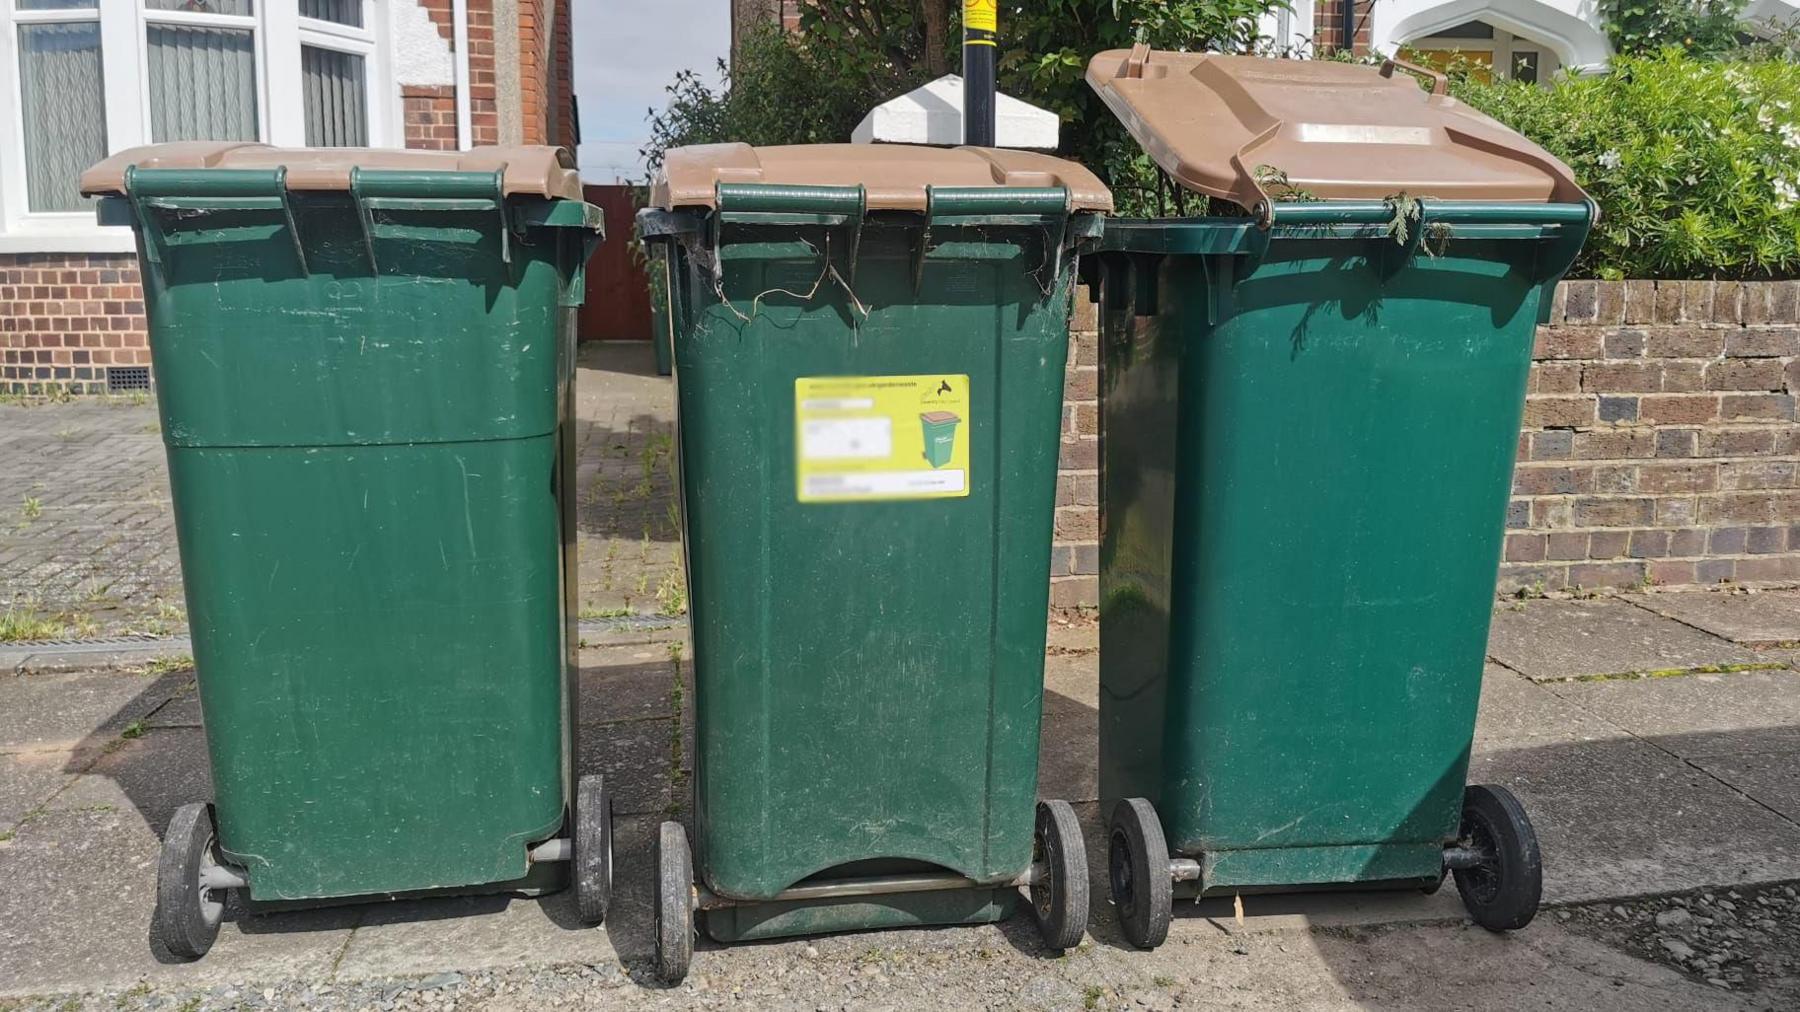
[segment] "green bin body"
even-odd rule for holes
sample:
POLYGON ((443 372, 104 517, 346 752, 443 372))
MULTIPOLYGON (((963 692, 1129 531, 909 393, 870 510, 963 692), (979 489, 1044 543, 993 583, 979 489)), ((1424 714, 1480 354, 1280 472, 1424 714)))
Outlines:
POLYGON ((1535 325, 1589 227, 1586 205, 1424 203, 1424 224, 1456 221, 1440 250, 1398 245, 1385 230, 1395 211, 1383 202, 1277 206, 1272 230, 1245 219, 1112 221, 1090 276, 1100 287, 1104 528, 1101 550, 1100 786, 1103 799, 1146 797, 1156 806, 1171 853, 1199 859, 1203 892, 1378 882, 1436 884, 1458 830, 1535 325))
POLYGON ((504 195, 498 172, 355 172, 351 192, 288 190, 282 170, 128 169, 122 195, 104 202, 101 218, 137 227, 149 330, 222 853, 246 875, 252 901, 310 901, 452 889, 557 887, 567 864, 529 865, 527 847, 563 832, 574 752, 575 576, 572 496, 574 308, 582 297, 582 267, 600 229, 598 210, 578 201, 504 195))
MULTIPOLYGON (((1076 238, 1098 230, 1093 215, 1070 215, 1065 191, 985 189, 933 195, 934 214, 873 214, 855 187, 719 186, 719 210, 645 211, 639 228, 669 256, 682 499, 694 653, 695 767, 693 829, 701 884, 734 905, 703 911, 707 932, 722 941, 911 925, 991 922, 1009 916, 1032 858, 1051 536, 1076 238), (799 384, 806 378, 933 377, 926 395, 967 382, 968 413, 942 434, 968 443, 966 495, 925 499, 801 502, 799 384), (769 902, 797 883, 947 870, 973 881, 973 888, 812 901, 769 902)), ((933 429, 916 407, 893 423, 895 449, 933 429)), ((952 463, 950 445, 910 451, 906 467, 934 469, 952 463)))

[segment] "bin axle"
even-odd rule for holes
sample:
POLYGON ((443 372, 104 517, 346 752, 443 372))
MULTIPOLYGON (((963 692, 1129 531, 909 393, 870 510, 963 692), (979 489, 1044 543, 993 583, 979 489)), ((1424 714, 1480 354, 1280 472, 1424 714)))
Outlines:
POLYGON ((1034 863, 1026 873, 1006 882, 985 885, 963 876, 950 873, 862 877, 798 885, 765 900, 742 901, 718 895, 702 886, 694 887, 694 908, 701 910, 721 909, 753 904, 826 900, 850 897, 970 889, 1027 887, 1041 880, 1047 871, 1040 863, 1034 863))
POLYGON ((1481 867, 1493 864, 1495 860, 1494 855, 1476 847, 1466 846, 1451 846, 1444 849, 1444 867, 1450 870, 1463 870, 1481 867))

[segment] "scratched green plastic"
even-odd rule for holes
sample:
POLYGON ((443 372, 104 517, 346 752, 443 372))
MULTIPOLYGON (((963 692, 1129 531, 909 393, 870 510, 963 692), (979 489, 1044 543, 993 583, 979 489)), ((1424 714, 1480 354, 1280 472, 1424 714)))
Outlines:
POLYGON ((1204 858, 1202 889, 1438 879, 1442 844, 1456 835, 1480 688, 1495 579, 1536 319, 1574 249, 1534 240, 1452 239, 1439 255, 1397 256, 1391 238, 1301 239, 1277 235, 1260 263, 1247 256, 1109 254, 1102 259, 1103 493, 1100 774, 1102 798, 1145 796, 1155 804, 1173 852, 1204 858))
MULTIPOLYGON (((696 683, 696 840, 700 876, 715 893, 742 900, 765 900, 807 877, 841 875, 854 863, 886 858, 889 871, 935 866, 990 885, 1006 882, 1029 867, 1036 796, 1047 586, 1072 264, 1046 261, 1045 227, 938 227, 915 293, 912 260, 919 227, 870 221, 853 272, 843 258, 809 301, 776 290, 807 295, 823 271, 817 250, 842 258, 852 241, 843 227, 724 225, 722 287, 716 288, 705 257, 684 254, 678 262, 675 352, 696 683), (794 388, 798 376, 968 374, 971 408, 956 437, 970 440, 971 494, 964 499, 826 504, 796 502, 794 388)), ((988 889, 950 900, 924 894, 707 916, 722 938, 997 918, 1006 913, 988 889)))
POLYGON ((518 883, 527 876, 526 847, 561 830, 573 753, 572 527, 565 487, 572 438, 573 310, 592 229, 546 226, 552 219, 593 226, 592 217, 514 208, 538 223, 511 239, 512 265, 503 264, 494 212, 384 210, 374 216, 375 269, 347 194, 294 195, 310 273, 303 269, 279 208, 150 210, 143 254, 150 333, 222 848, 246 872, 254 901, 312 900, 518 883))

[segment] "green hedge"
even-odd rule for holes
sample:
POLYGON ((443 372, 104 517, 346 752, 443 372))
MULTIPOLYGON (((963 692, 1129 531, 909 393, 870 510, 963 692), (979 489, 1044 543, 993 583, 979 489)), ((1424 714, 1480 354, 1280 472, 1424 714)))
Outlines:
POLYGON ((1546 89, 1526 84, 1457 82, 1455 95, 1525 134, 1568 163, 1601 208, 1601 219, 1575 271, 1581 277, 1768 279, 1800 277, 1800 64, 1778 59, 1708 61, 1667 50, 1652 57, 1617 57, 1609 74, 1563 79, 1546 89))

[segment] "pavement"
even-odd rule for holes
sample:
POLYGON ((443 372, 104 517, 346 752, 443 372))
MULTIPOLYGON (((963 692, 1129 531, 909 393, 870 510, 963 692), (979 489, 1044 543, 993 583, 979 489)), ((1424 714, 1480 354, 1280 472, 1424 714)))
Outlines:
MULTIPOLYGON (((1049 627, 1040 794, 1074 800, 1087 833, 1095 885, 1089 941, 1065 954, 1044 952, 1026 919, 988 927, 886 932, 724 947, 702 942, 687 983, 664 989, 650 976, 650 833, 669 813, 691 818, 686 769, 692 732, 684 626, 642 630, 612 620, 621 611, 680 614, 679 547, 669 515, 668 388, 630 348, 586 352, 582 416, 582 602, 591 630, 581 655, 583 768, 604 770, 617 795, 616 903, 604 928, 579 927, 571 895, 430 899, 256 915, 234 908, 211 955, 185 965, 158 954, 150 929, 159 835, 176 806, 209 796, 205 743, 190 664, 165 638, 80 654, 39 647, 18 663, 0 663, 0 1008, 324 1008, 1059 1008, 1800 1008, 1800 916, 1727 926, 1713 904, 1787 904, 1800 874, 1800 591, 1658 593, 1497 603, 1470 778, 1510 786, 1529 810, 1543 843, 1547 909, 1529 929, 1503 937, 1469 926, 1455 894, 1349 893, 1244 897, 1241 921, 1227 899, 1182 906, 1165 947, 1146 954, 1124 944, 1105 892, 1094 760, 1097 738, 1097 651, 1094 625, 1076 618, 1049 627), (1675 904, 1712 926, 1675 937, 1661 927, 1675 904)), ((0 533, 0 581, 39 615, 87 615, 70 636, 121 635, 156 619, 178 585, 158 467, 153 409, 136 403, 0 407, 0 503, 36 495, 42 508, 0 533), (108 446, 129 462, 116 488, 61 474, 51 461, 102 467, 108 446), (106 580, 122 564, 105 601, 87 600, 82 581, 106 580), (117 528, 116 546, 63 546, 117 528), (79 456, 55 454, 65 429, 79 456)))

